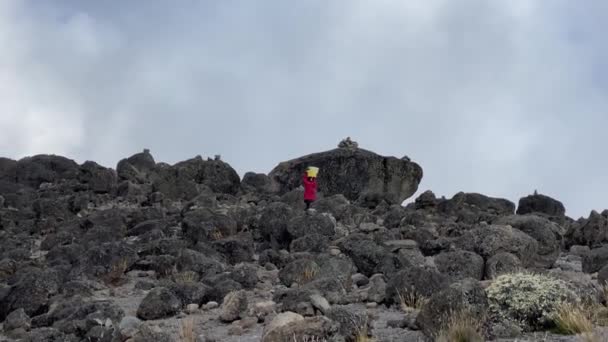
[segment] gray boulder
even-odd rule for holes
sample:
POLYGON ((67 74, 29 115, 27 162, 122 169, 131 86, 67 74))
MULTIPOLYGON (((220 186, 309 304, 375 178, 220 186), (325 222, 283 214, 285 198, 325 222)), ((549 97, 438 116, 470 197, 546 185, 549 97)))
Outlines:
POLYGON ((313 341, 324 340, 337 334, 338 329, 337 324, 328 318, 323 316, 319 316, 307 318, 300 316, 296 316, 292 313, 284 313, 275 317, 268 327, 265 328, 261 342, 305 341, 309 340, 313 341))
POLYGON ((234 235, 237 231, 237 224, 235 220, 229 216, 210 209, 205 208, 187 212, 184 216, 182 224, 183 235, 192 243, 195 244, 200 241, 207 242, 205 241, 217 240, 234 235))
POLYGON ((342 239, 337 242, 338 246, 343 253, 351 258, 358 269, 359 272, 369 277, 376 273, 385 273, 381 271, 390 271, 393 258, 396 258, 386 247, 378 244, 363 234, 357 233, 348 236, 342 239))
POLYGON ((56 183, 62 180, 72 180, 77 179, 80 171, 77 163, 70 159, 61 156, 53 155, 36 155, 31 157, 27 157, 19 160, 15 166, 16 182, 36 189, 43 183, 56 183))
POLYGON ((278 185, 272 182, 269 176, 261 173, 246 172, 241 183, 242 188, 246 191, 264 194, 272 194, 278 192, 278 185))
POLYGON ((388 282, 386 289, 386 299, 388 304, 399 304, 401 301, 401 297, 410 295, 422 298, 427 298, 449 285, 449 280, 446 276, 431 268, 417 267, 412 267, 400 271, 391 277, 388 282))
POLYGON ((525 233, 535 239, 538 243, 538 250, 534 262, 534 267, 545 268, 551 268, 559 256, 562 237, 564 233, 563 229, 557 224, 537 215, 529 214, 524 215, 514 215, 501 218, 492 223, 499 225, 509 225, 525 233))
POLYGON ((318 234, 329 237, 333 237, 336 232, 336 220, 329 214, 322 214, 313 213, 309 214, 301 214, 292 218, 287 225, 287 230, 292 237, 293 238, 300 238, 312 234, 318 234))
POLYGON ((30 317, 26 314, 24 309, 21 308, 14 311, 8 315, 4 323, 4 331, 10 331, 20 329, 27 331, 31 328, 31 321, 30 317))
POLYGON ((19 271, 17 279, 7 295, 0 304, 0 320, 4 319, 9 313, 22 308, 26 314, 31 317, 38 315, 44 314, 48 308, 52 297, 58 294, 62 284, 62 280, 60 274, 56 271, 52 269, 45 270, 37 269, 23 269, 19 271))
POLYGON ((484 259, 477 254, 469 251, 456 250, 456 251, 443 252, 434 257, 435 263, 439 272, 443 274, 449 278, 450 282, 455 282, 467 278, 471 278, 476 280, 480 280, 483 278, 484 268, 484 259))
POLYGON ((242 290, 229 293, 224 299, 220 309, 220 319, 224 322, 229 323, 244 317, 246 313, 248 305, 247 297, 245 291, 242 290))
POLYGON ((591 247, 598 247, 608 242, 608 211, 601 212, 601 214, 594 210, 590 214, 589 218, 578 221, 570 225, 565 237, 566 241, 566 247, 568 248, 574 245, 585 245, 591 247))
POLYGON ((583 272, 588 273, 594 273, 600 271, 602 267, 608 264, 608 245, 597 248, 594 248, 588 253, 583 256, 582 261, 582 268, 583 272))
POLYGON ((537 259, 538 255, 538 242, 530 236, 519 230, 510 226, 492 225, 480 225, 466 232, 459 238, 455 241, 455 245, 460 248, 465 250, 472 251, 480 255, 486 260, 499 253, 506 252, 512 253, 519 258, 524 266, 528 267, 533 265, 537 259))
POLYGON ((150 291, 142 301, 137 311, 137 318, 144 320, 152 320, 170 317, 178 313, 182 307, 182 303, 178 297, 173 292, 166 288, 162 287, 157 287, 150 291))
POLYGON ((329 151, 312 154, 280 163, 269 174, 270 178, 278 184, 282 193, 287 192, 300 186, 303 173, 308 166, 316 166, 320 168, 319 176, 319 190, 326 196, 341 194, 350 200, 356 200, 363 196, 377 195, 392 203, 401 203, 415 193, 423 176, 422 168, 417 164, 413 162, 392 157, 387 157, 362 149, 338 148, 329 151))
POLYGON ((416 319, 416 323, 427 337, 432 337, 440 330, 450 316, 463 311, 471 315, 471 317, 483 320, 485 315, 488 311, 489 305, 488 299, 484 290, 478 282, 470 279, 466 279, 453 284, 449 287, 431 295, 429 301, 422 308, 416 319))
POLYGON ((524 197, 520 199, 517 211, 517 215, 523 215, 533 213, 539 213, 555 217, 565 217, 565 208, 563 204, 559 201, 548 196, 540 194, 535 193, 535 194, 524 197))
POLYGON ((494 255, 487 260, 485 267, 485 279, 493 279, 502 274, 511 273, 517 272, 522 270, 522 264, 518 257, 510 253, 506 252, 502 252, 494 255))

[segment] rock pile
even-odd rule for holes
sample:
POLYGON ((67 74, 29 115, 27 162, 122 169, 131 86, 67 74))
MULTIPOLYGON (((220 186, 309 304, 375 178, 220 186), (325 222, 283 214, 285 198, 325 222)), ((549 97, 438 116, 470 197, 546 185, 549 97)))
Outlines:
POLYGON ((589 218, 575 221, 567 217, 561 202, 538 193, 521 199, 518 206, 506 199, 461 192, 446 200, 426 191, 405 207, 400 204, 418 190, 423 169, 408 158, 385 157, 360 148, 348 138, 335 150, 317 153, 281 163, 267 175, 248 173, 241 180, 233 168, 218 157, 205 159, 200 156, 172 165, 157 162, 148 149, 119 161, 115 171, 90 161, 80 164, 61 156, 39 155, 18 160, 0 158, 0 313, 4 340, 43 341, 266 341, 360 341, 369 336, 379 341, 434 340, 447 330, 454 312, 465 312, 483 323, 478 330, 484 339, 513 338, 532 331, 552 328, 549 312, 559 301, 580 298, 601 306, 605 299, 599 283, 590 275, 598 272, 603 282, 608 272, 608 214, 592 212, 589 218), (303 210, 298 180, 307 165, 320 166, 321 197, 307 213, 303 210), (555 289, 549 297, 540 292, 525 292, 539 283, 555 289))

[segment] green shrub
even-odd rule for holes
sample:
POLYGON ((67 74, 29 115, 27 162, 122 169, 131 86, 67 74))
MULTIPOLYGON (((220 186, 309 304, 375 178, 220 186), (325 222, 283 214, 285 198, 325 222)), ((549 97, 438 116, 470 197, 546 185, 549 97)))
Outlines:
POLYGON ((498 320, 512 320, 519 323, 523 330, 529 331, 549 327, 552 323, 553 315, 563 302, 578 302, 578 297, 567 285, 565 281, 545 275, 522 272, 499 275, 486 290, 490 306, 490 313, 498 320))

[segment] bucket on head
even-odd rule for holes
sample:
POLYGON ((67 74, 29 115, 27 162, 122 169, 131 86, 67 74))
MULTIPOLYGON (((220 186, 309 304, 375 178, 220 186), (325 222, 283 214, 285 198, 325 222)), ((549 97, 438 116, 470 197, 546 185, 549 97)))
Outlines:
POLYGON ((319 170, 319 168, 317 167, 312 167, 312 166, 307 168, 307 175, 310 177, 317 177, 319 170))

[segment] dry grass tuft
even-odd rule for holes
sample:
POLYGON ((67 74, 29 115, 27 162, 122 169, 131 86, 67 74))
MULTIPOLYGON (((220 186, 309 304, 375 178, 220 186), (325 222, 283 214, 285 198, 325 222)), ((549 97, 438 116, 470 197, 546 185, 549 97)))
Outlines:
POLYGON ((468 312, 462 311, 451 315, 445 325, 438 333, 436 341, 439 342, 483 342, 484 338, 482 332, 482 322, 468 312))
POLYGON ((574 304, 565 302, 558 306, 555 312, 553 321, 555 325, 555 331, 560 334, 569 335, 574 335, 584 333, 588 333, 593 331, 593 326, 592 319, 594 315, 594 308, 591 306, 584 306, 580 304, 574 304))
POLYGON ((428 303, 428 298, 427 298, 412 288, 408 289, 407 288, 402 290, 397 290, 397 292, 401 308, 404 311, 416 310, 420 310, 428 303))
POLYGON ((289 342, 327 342, 327 340, 326 339, 314 336, 311 337, 307 336, 300 338, 298 338, 295 334, 293 337, 293 340, 289 342))
POLYGON ((180 333, 181 341, 184 342, 195 342, 194 325, 193 319, 189 318, 181 321, 180 326, 180 333))
POLYGON ((220 230, 214 229, 210 234, 212 239, 215 240, 220 240, 224 238, 224 236, 222 232, 220 230))
POLYGON ((179 284, 190 284, 195 283, 199 281, 199 274, 193 271, 184 271, 186 272, 181 272, 174 275, 173 277, 175 282, 179 284))
POLYGON ((105 277, 106 283, 113 285, 119 285, 123 279, 124 275, 128 268, 128 262, 126 258, 122 258, 112 264, 108 272, 105 277))
POLYGON ((314 279, 317 275, 319 271, 319 270, 318 266, 314 265, 315 266, 311 265, 306 267, 305 268, 297 278, 296 281, 299 284, 305 284, 309 282, 314 279))

